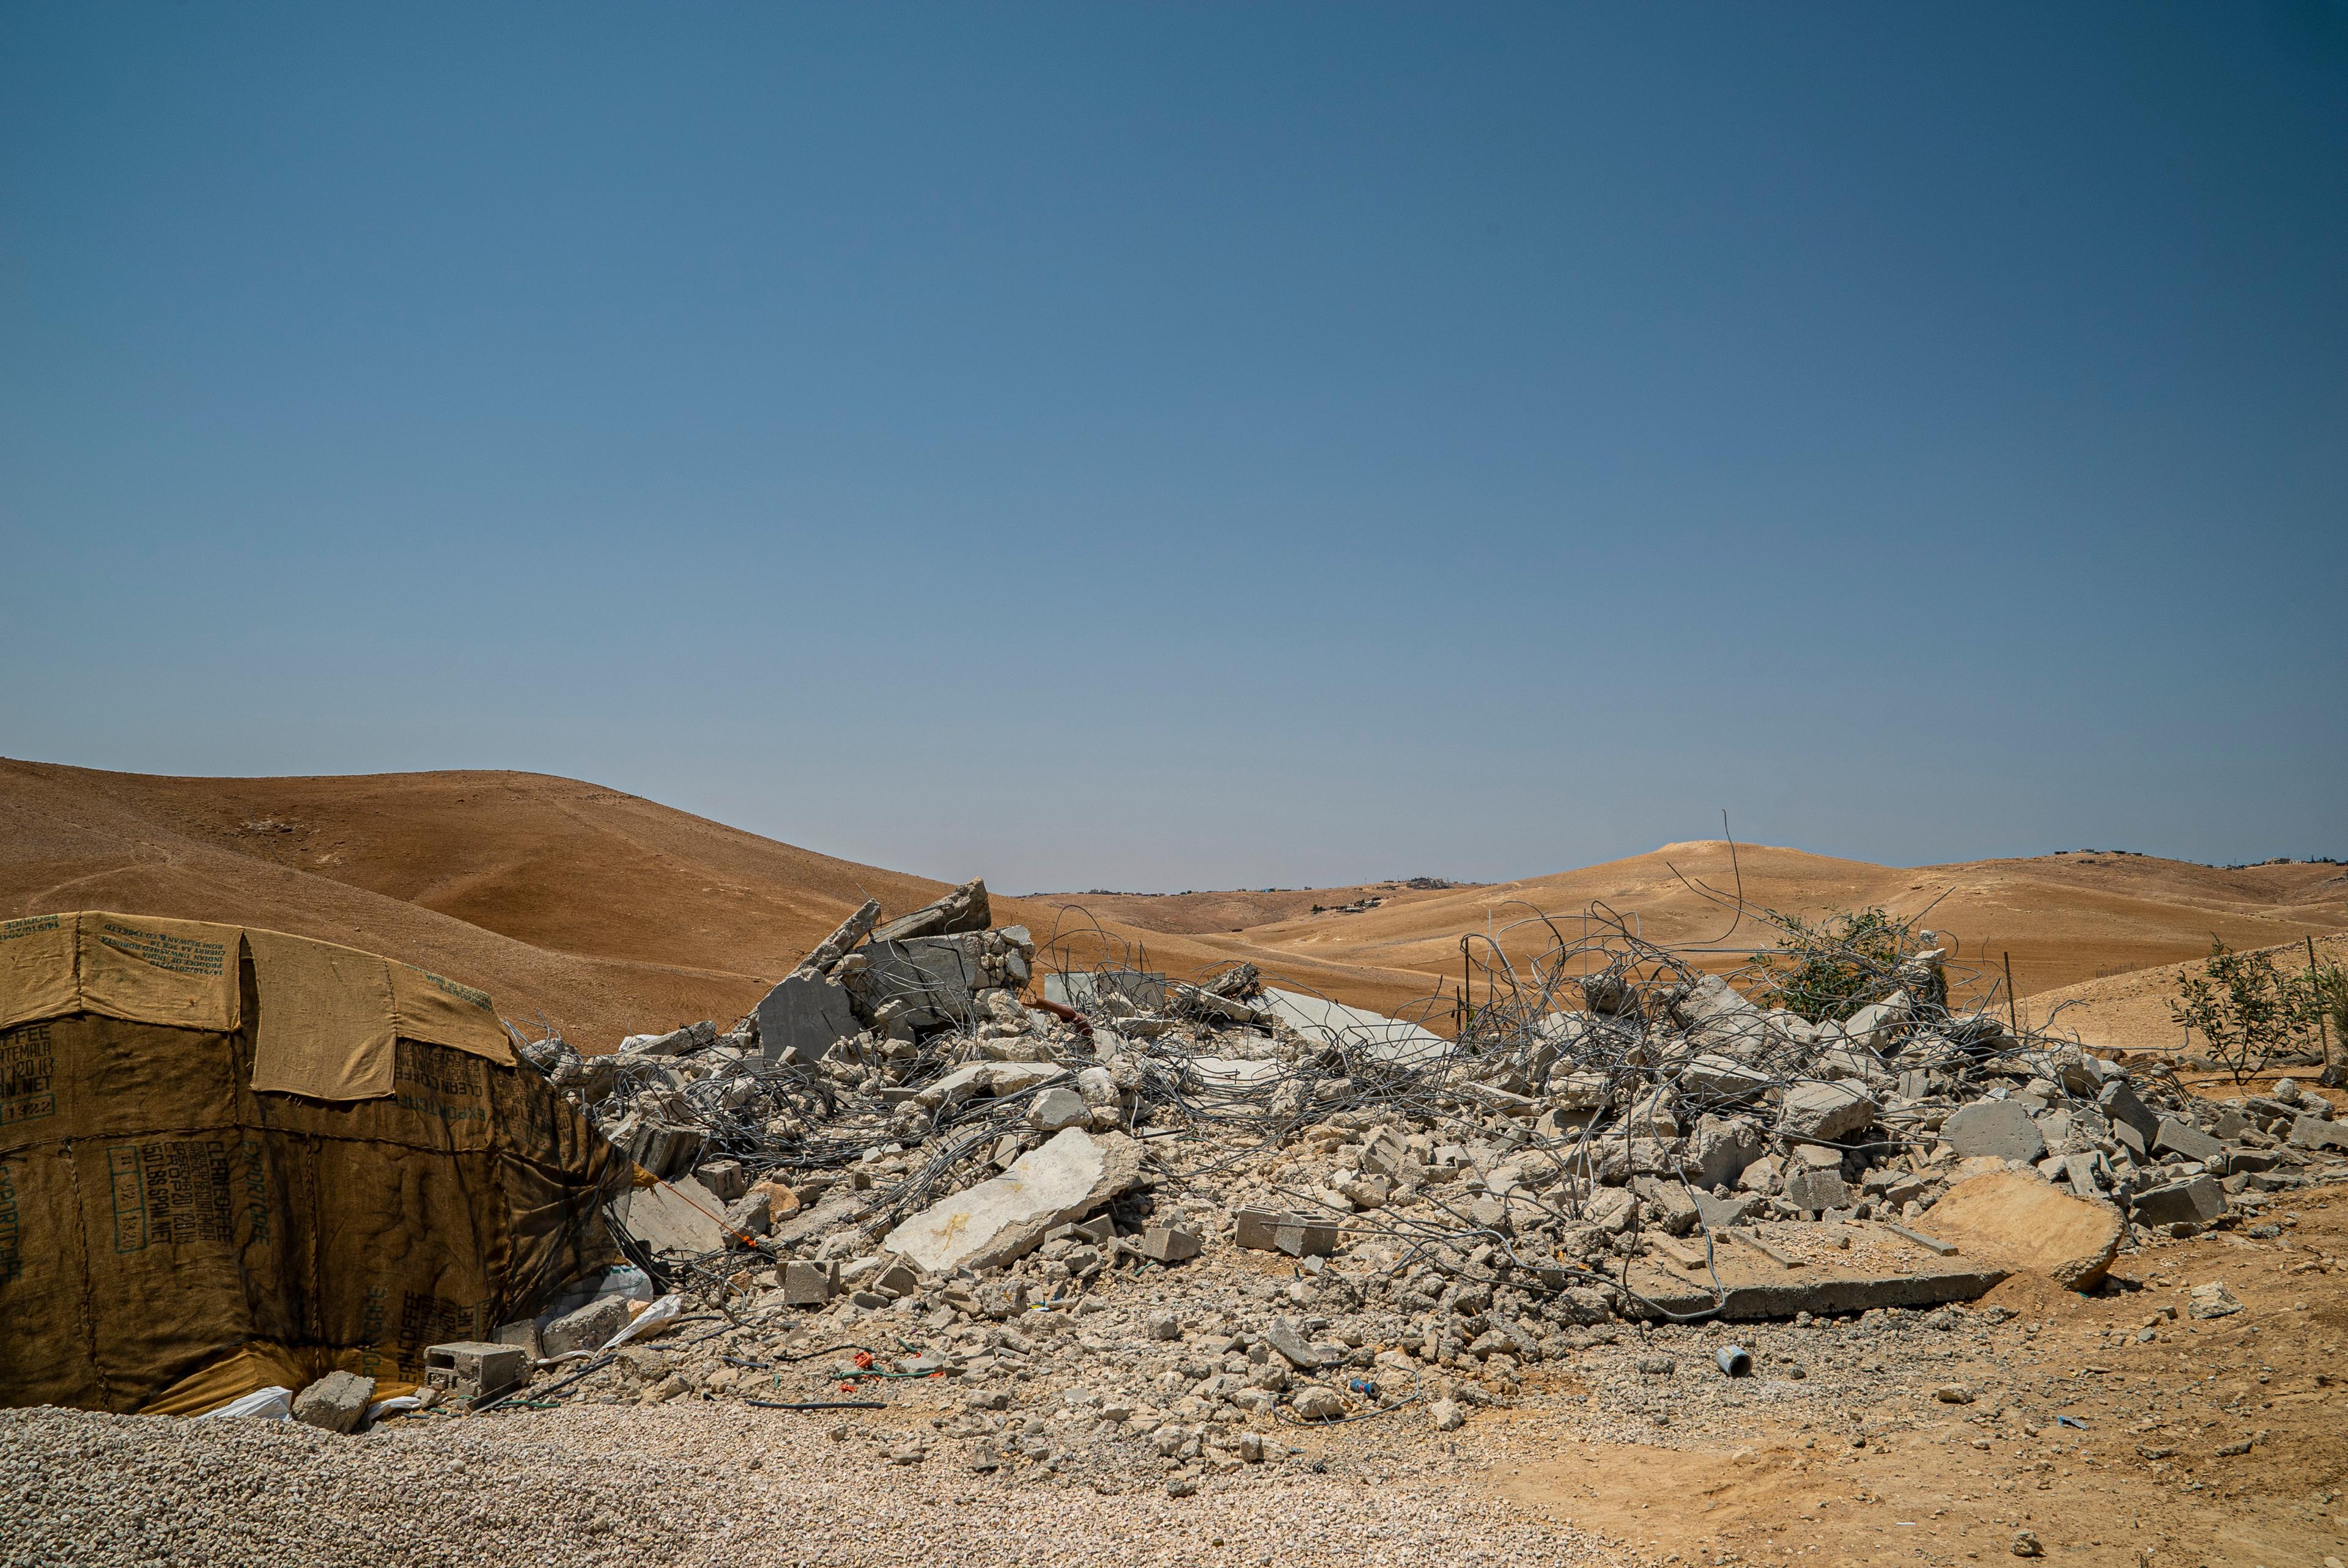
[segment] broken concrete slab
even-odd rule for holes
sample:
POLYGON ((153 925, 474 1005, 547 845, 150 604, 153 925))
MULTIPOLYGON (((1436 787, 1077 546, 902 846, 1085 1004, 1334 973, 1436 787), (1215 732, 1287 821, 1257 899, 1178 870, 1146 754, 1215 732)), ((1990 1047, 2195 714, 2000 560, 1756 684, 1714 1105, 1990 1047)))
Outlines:
MULTIPOLYGON (((1792 1273, 1726 1248, 1715 1250, 1715 1266, 1726 1296, 1718 1316, 1732 1322, 1789 1317, 1807 1311, 1814 1316, 1854 1314, 1879 1307, 1916 1307, 1977 1299, 2009 1276, 2003 1268, 1956 1259, 1901 1274, 1882 1274, 1814 1266, 1792 1273)), ((1708 1278, 1699 1282, 1645 1263, 1632 1265, 1632 1286, 1647 1302, 1626 1299, 1622 1309, 1629 1317, 1655 1317, 1657 1309, 1694 1314, 1709 1310, 1714 1300, 1708 1278)))
POLYGON ((1449 1050, 1448 1042, 1417 1025, 1316 997, 1266 987, 1262 1008, 1300 1035, 1361 1054, 1380 1064, 1408 1066, 1437 1058, 1449 1050))
POLYGON ((887 1250, 902 1255, 929 1273, 985 1268, 1012 1261, 1035 1247, 1053 1226, 1078 1218, 1132 1187, 1139 1178, 1143 1147, 1123 1133, 1095 1135, 1073 1126, 1014 1162, 1006 1173, 948 1198, 898 1225, 883 1242, 887 1250))
POLYGON ((876 926, 880 911, 879 901, 869 898, 849 917, 808 955, 800 967, 804 970, 822 971, 828 969, 859 944, 876 926))
POLYGON ((1265 1083, 1281 1076, 1283 1071, 1282 1064, 1275 1058, 1250 1059, 1210 1057, 1191 1057, 1179 1063, 1184 1075, 1204 1087, 1241 1089, 1265 1083))
POLYGON ((375 1390, 376 1378, 337 1369, 305 1386, 292 1401, 293 1419, 321 1430, 342 1434, 353 1433, 364 1420, 375 1390))
POLYGON ((1982 1101, 1961 1107, 1945 1119, 1939 1134, 1961 1157, 2035 1161, 2046 1155, 2044 1137, 2026 1108, 2012 1101, 1982 1101))
POLYGON ((960 886, 929 905, 873 928, 872 938, 877 943, 896 942, 916 938, 983 931, 992 924, 990 899, 982 877, 960 886))
POLYGON ((2291 1127, 2289 1143, 2298 1148, 2348 1152, 2348 1125, 2311 1115, 2296 1117, 2291 1127))
POLYGON ((980 937, 974 934, 873 941, 860 952, 866 960, 864 967, 845 978, 845 984, 860 1017, 871 1020, 888 1004, 900 1002, 903 1022, 917 1030, 971 1020, 975 992, 985 983, 980 937))
POLYGON ((1677 1084, 1680 1093, 1699 1105, 1729 1105, 1748 1103, 1763 1095, 1776 1081, 1775 1078, 1719 1053, 1705 1053, 1694 1056, 1680 1068, 1677 1084))
POLYGON ((619 1223, 629 1235, 656 1253, 702 1254, 721 1249, 726 1239, 721 1218, 725 1206, 698 1182, 688 1176, 625 1192, 613 1205, 619 1223))
POLYGON ((859 1031, 847 990, 837 981, 811 971, 796 972, 773 988, 757 1006, 760 1050, 769 1067, 789 1063, 810 1064, 823 1058, 836 1041, 859 1031))
POLYGON ((2109 1204, 2067 1194, 2029 1172, 2003 1171, 1956 1184, 1932 1207, 1931 1218, 1934 1235, 1955 1245, 1966 1257, 1993 1263, 2013 1272, 2042 1274, 2068 1289, 2086 1291, 2106 1276, 2127 1229, 2118 1211, 2109 1204))
POLYGON ((2099 1092, 2097 1107, 2116 1127, 2124 1125, 2136 1134, 2138 1150, 2147 1149, 2157 1135, 2161 1118, 2145 1104, 2127 1081, 2122 1080, 2107 1082, 2099 1092))

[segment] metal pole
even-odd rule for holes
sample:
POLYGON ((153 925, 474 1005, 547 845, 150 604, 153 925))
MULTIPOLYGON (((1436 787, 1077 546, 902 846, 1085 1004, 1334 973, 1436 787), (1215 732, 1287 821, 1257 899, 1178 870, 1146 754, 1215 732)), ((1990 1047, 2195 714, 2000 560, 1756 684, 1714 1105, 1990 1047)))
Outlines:
POLYGON ((2010 952, 2002 950, 2006 989, 2008 992, 2010 1026, 2011 1030, 2018 1039, 2020 1032, 2019 1029, 2017 1001, 2012 972, 2010 952))
POLYGON ((2324 1076, 2329 1077, 2332 1065, 2321 973, 2312 935, 2308 934, 2305 938, 2308 954, 2311 991, 2316 1009, 2319 1053, 2324 1062, 2324 1076))

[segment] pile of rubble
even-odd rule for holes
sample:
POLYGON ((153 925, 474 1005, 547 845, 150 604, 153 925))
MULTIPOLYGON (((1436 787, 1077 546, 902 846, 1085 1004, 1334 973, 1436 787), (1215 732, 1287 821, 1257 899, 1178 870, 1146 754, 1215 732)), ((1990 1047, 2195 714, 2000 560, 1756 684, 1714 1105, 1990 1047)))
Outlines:
POLYGON ((608 1296, 530 1329, 530 1348, 578 1398, 663 1399, 686 1392, 803 1408, 857 1402, 889 1378, 951 1378, 970 1393, 950 1435, 985 1440, 973 1464, 1013 1464, 1035 1447, 1004 1415, 1007 1381, 1060 1384, 1056 1420, 1156 1448, 1174 1466, 1247 1462, 1275 1423, 1368 1418, 1414 1404, 1447 1430, 1478 1403, 1512 1397, 1529 1366, 1619 1337, 1619 1324, 1899 1315, 1975 1298, 2018 1266, 2092 1289, 2120 1250, 2220 1225, 2258 1225, 2273 1193, 2341 1176, 2348 1133, 2322 1096, 2281 1083, 2271 1095, 2214 1104, 1982 1007, 1953 1006, 1945 953, 1906 927, 1891 950, 1802 948, 1845 980, 1821 1017, 1789 1009, 1776 946, 1725 977, 1607 918, 1532 958, 1494 957, 1458 1037, 1270 987, 1244 964, 1190 985, 1016 927, 994 928, 980 882, 893 921, 866 904, 727 1033, 704 1022, 589 1058, 550 1038, 526 1052, 637 1160, 646 1180, 614 1220, 641 1267, 699 1306, 724 1350, 602 1349, 638 1309, 608 1296))

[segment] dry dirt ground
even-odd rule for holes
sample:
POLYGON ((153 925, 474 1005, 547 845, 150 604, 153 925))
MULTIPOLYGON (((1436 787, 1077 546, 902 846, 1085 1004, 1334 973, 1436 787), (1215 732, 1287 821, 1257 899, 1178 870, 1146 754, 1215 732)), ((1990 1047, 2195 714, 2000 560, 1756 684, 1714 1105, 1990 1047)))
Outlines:
POLYGON ((1416 1407, 1344 1426, 1270 1429, 1268 1457, 1174 1498, 1152 1460, 1108 1471, 973 1473, 959 1445, 937 1441, 919 1463, 891 1460, 959 1399, 947 1386, 901 1383, 882 1412, 787 1413, 700 1399, 407 1421, 381 1435, 348 1440, 271 1422, 187 1422, 44 1410, 0 1412, 0 1563, 698 1565, 1468 1563, 1804 1564, 2003 1563, 2024 1530, 2059 1564, 2331 1568, 2348 1546, 2348 1188, 2297 1193, 2271 1211, 2274 1234, 2222 1233, 2123 1255, 2116 1286, 2091 1297, 2017 1277, 1976 1306, 1883 1321, 1632 1329, 1532 1372, 1521 1400, 1441 1434, 1416 1407), (2190 1286, 2226 1282, 2243 1310, 2214 1320, 2189 1317, 2190 1286), (1713 1368, 1713 1351, 1734 1340, 1755 1353, 1757 1375, 1730 1381, 1713 1368))

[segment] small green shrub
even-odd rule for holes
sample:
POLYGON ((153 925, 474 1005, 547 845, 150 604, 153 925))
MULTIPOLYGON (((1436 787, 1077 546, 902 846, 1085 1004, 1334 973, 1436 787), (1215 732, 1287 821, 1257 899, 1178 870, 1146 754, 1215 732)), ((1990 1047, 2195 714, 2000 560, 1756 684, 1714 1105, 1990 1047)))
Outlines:
POLYGON ((1757 958, 1753 999, 1764 1006, 1778 1006, 1813 1022, 1847 1020, 1855 1010, 1900 989, 1891 972, 1921 948, 1910 928, 1879 907, 1857 911, 1839 909, 1813 921, 1768 910, 1766 917, 1785 934, 1780 950, 1757 958))

